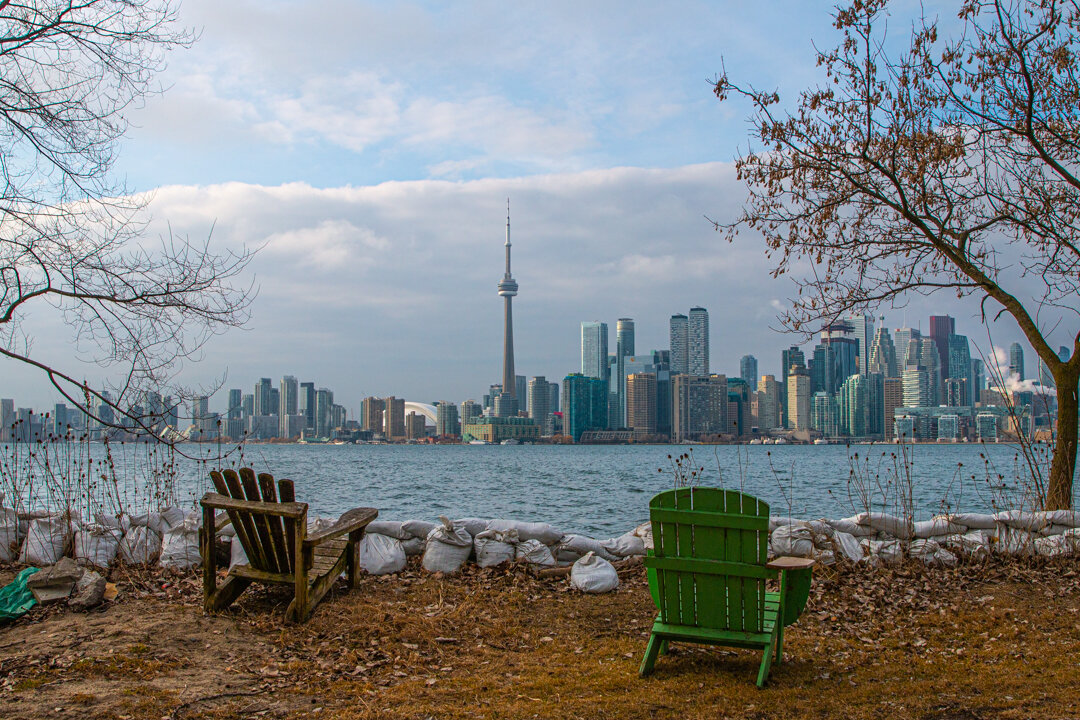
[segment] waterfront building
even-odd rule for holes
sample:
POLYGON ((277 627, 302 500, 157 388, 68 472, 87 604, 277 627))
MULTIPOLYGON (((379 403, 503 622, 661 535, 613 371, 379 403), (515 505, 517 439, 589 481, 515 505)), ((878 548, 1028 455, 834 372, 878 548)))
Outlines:
POLYGON ((869 381, 867 374, 851 375, 842 385, 839 397, 839 421, 840 433, 847 436, 859 438, 871 436, 870 425, 869 381))
POLYGON ((607 428, 608 405, 609 395, 606 382, 599 378, 590 377, 579 373, 571 373, 564 378, 562 393, 563 433, 573 438, 574 442, 579 441, 583 432, 591 430, 601 430, 607 428))
POLYGON ((405 402, 403 398, 397 398, 392 395, 384 399, 383 426, 382 432, 387 440, 401 440, 406 436, 405 419, 405 415, 404 410, 405 402))
POLYGON ((940 403, 942 398, 942 371, 940 363, 940 357, 934 340, 930 338, 923 338, 921 342, 919 366, 927 371, 928 390, 931 404, 940 403))
POLYGON ((207 439, 215 435, 214 428, 210 426, 209 397, 204 395, 193 397, 191 408, 191 418, 192 424, 199 432, 199 439, 207 439))
POLYGON ((856 342, 857 364, 856 374, 866 375, 869 371, 870 344, 875 334, 873 316, 864 313, 851 315, 846 321, 852 326, 852 334, 856 342))
POLYGON ((908 328, 898 328, 894 334, 894 339, 897 358, 898 373, 902 374, 905 369, 910 365, 918 365, 918 354, 921 346, 917 344, 914 349, 914 358, 909 358, 911 354, 911 340, 921 338, 921 334, 918 329, 908 328))
POLYGON ((4 398, 0 400, 0 442, 11 442, 14 436, 13 427, 16 420, 16 416, 13 398, 4 398))
MULTIPOLYGON (((560 410, 560 406, 559 383, 555 382, 549 382, 547 383, 549 395, 548 404, 549 412, 552 416, 560 410)), ((552 417, 552 421, 554 421, 554 417, 552 417)))
POLYGON ((581 322, 581 374, 607 381, 608 377, 608 327, 606 323, 597 321, 581 322))
POLYGON ((626 364, 626 358, 635 356, 635 328, 634 321, 629 318, 620 318, 617 322, 616 380, 614 391, 618 394, 618 423, 617 427, 627 427, 626 379, 627 375, 626 364))
POLYGON ((728 415, 728 381, 725 375, 675 375, 672 379, 672 435, 675 443, 698 440, 729 432, 730 425, 728 415))
POLYGON ((1009 374, 1016 375, 1019 380, 1025 380, 1024 356, 1023 349, 1019 342, 1015 342, 1010 345, 1009 352, 1009 374))
POLYGON ((991 413, 980 412, 975 418, 976 435, 978 440, 985 442, 996 442, 998 439, 998 416, 991 413))
POLYGON ((551 394, 549 387, 554 384, 548 382, 544 376, 537 376, 529 381, 528 393, 529 416, 540 427, 542 436, 549 436, 553 434, 553 419, 552 415, 553 409, 550 404, 551 394))
POLYGON ((837 398, 819 390, 811 396, 811 418, 810 423, 811 429, 819 431, 825 438, 835 438, 840 436, 839 416, 837 398))
POLYGON ((319 388, 316 392, 315 425, 315 436, 321 438, 329 438, 334 427, 333 420, 333 411, 334 399, 333 392, 326 388, 319 388))
POLYGON ((909 442, 915 439, 915 418, 905 415, 895 417, 893 425, 894 425, 893 436, 903 442, 909 442))
POLYGON ((938 441, 945 441, 954 442, 960 440, 960 427, 959 416, 954 414, 948 414, 938 417, 937 434, 938 441))
POLYGON ((253 414, 257 416, 269 416, 277 413, 277 406, 271 404, 272 390, 272 382, 270 378, 261 378, 254 388, 254 407, 253 414))
POLYGON ((534 441, 540 437, 540 427, 529 418, 519 417, 478 417, 463 427, 462 438, 463 442, 481 441, 494 444, 500 443, 505 440, 534 441))
POLYGON ((978 402, 982 391, 986 386, 984 364, 981 359, 974 359, 972 362, 972 371, 971 369, 972 379, 971 383, 972 389, 972 396, 969 404, 973 405, 978 402))
POLYGON ((820 343, 814 348, 813 361, 810 368, 811 386, 811 393, 823 392, 835 397, 845 379, 859 372, 857 360, 858 345, 852 333, 852 327, 849 323, 841 321, 825 327, 821 332, 820 343))
POLYGON ((689 375, 706 376, 710 375, 710 332, 708 311, 702 307, 694 307, 689 311, 687 326, 687 362, 689 375))
POLYGON ((887 327, 882 325, 875 333, 869 355, 867 366, 867 373, 880 373, 886 378, 896 378, 900 377, 897 360, 896 349, 887 327))
POLYGON ((792 367, 796 367, 806 370, 806 362, 805 355, 798 346, 791 346, 790 348, 782 351, 781 356, 781 376, 780 380, 781 388, 781 420, 784 427, 789 427, 788 420, 787 379, 792 367))
MULTIPOLYGON (((951 357, 952 347, 950 338, 955 334, 955 319, 947 315, 942 316, 930 316, 929 338, 933 341, 938 355, 938 365, 940 369, 940 380, 943 384, 945 379, 953 377, 951 357)), ((965 372, 963 376, 967 377, 969 373, 965 372)), ((966 337, 963 342, 966 346, 966 337)))
POLYGON ((759 381, 757 394, 758 402, 758 426, 761 432, 767 432, 772 429, 781 427, 781 406, 782 386, 773 375, 763 375, 759 381))
MULTIPOLYGON (((254 394, 244 394, 242 397, 242 418, 244 418, 246 424, 248 418, 254 416, 254 394)), ((176 425, 174 422, 174 428, 176 425)))
MULTIPOLYGON (((516 379, 513 340, 512 313, 512 298, 517 295, 519 287, 517 282, 513 278, 511 272, 511 253, 509 200, 507 200, 507 211, 506 236, 504 247, 505 251, 505 270, 504 275, 498 286, 498 295, 504 299, 504 341, 502 391, 510 396, 509 400, 516 400, 517 383, 516 379)), ((508 407, 511 403, 504 398, 503 407, 506 416, 516 415, 517 407, 508 407)))
POLYGON ((294 437, 291 431, 290 418, 298 414, 299 386, 297 379, 293 376, 284 376, 280 382, 278 413, 279 419, 279 437, 284 438, 294 437))
POLYGON ((494 398, 493 417, 516 417, 518 414, 518 405, 516 397, 510 393, 505 392, 501 392, 494 398))
POLYGON ((755 387, 758 381, 758 360, 752 355, 744 355, 740 360, 740 376, 750 387, 755 387))
POLYGON ((633 373, 627 376, 627 408, 628 416, 627 427, 637 435, 651 436, 657 434, 657 402, 656 375, 652 373, 633 373))
POLYGON ((370 396, 362 400, 361 409, 361 428, 366 431, 371 431, 382 435, 384 427, 384 422, 383 418, 385 407, 385 400, 370 396))
POLYGON ((426 417, 411 410, 405 418, 405 438, 412 440, 422 439, 426 437, 426 417))
POLYGON ((801 431, 810 429, 810 378, 806 369, 793 364, 788 374, 786 391, 788 414, 788 422, 787 427, 796 430, 801 431))
POLYGON ((967 336, 952 334, 947 338, 948 348, 948 372, 943 372, 942 377, 957 381, 953 386, 959 386, 959 393, 958 402, 951 402, 947 397, 945 401, 948 405, 974 405, 974 384, 972 380, 972 364, 969 345, 967 336))
POLYGON ((451 403, 443 401, 437 405, 436 412, 436 435, 441 437, 444 436, 460 436, 461 432, 461 427, 459 416, 458 407, 451 403))
POLYGON ((670 355, 671 374, 685 374, 689 373, 688 344, 688 319, 686 315, 680 314, 671 315, 669 323, 670 355))
POLYGON ((911 407, 929 406, 937 402, 931 402, 929 375, 926 370, 919 368, 904 370, 903 377, 903 406, 911 407))
POLYGON ((247 422, 247 435, 249 439, 260 440, 270 439, 276 436, 278 429, 278 420, 276 416, 258 415, 253 415, 248 417, 247 422))
POLYGON ((315 416, 316 394, 315 386, 314 382, 302 382, 299 386, 299 393, 297 409, 299 413, 305 417, 304 428, 307 431, 313 431, 315 426, 315 416))
POLYGON ((752 396, 757 393, 751 389, 751 385, 739 378, 728 378, 727 428, 724 433, 729 433, 737 437, 742 437, 750 434, 752 423, 751 418, 752 396))
POLYGON ((471 400, 466 400, 460 404, 459 415, 459 421, 462 428, 467 424, 473 422, 474 418, 482 416, 483 410, 481 405, 471 400))

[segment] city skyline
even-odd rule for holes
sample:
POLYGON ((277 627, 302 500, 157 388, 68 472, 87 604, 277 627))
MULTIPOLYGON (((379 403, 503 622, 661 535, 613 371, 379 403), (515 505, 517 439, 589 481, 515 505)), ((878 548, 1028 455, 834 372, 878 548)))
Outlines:
MULTIPOLYGON (((638 349, 667 348, 670 314, 698 305, 711 310, 710 369, 733 374, 741 354, 751 353, 771 372, 778 352, 795 341, 770 329, 793 291, 786 279, 773 280, 760 238, 748 231, 729 246, 703 217, 733 220, 745 194, 730 160, 746 141, 746 107, 718 104, 705 80, 725 66, 732 74, 780 91, 785 103, 818 77, 811 41, 835 38, 828 10, 791 1, 761 7, 722 3, 706 14, 696 5, 505 8, 474 4, 453 13, 431 8, 309 2, 300 27, 287 7, 188 0, 179 19, 202 30, 192 49, 173 53, 161 82, 169 90, 130 112, 133 129, 121 143, 116 172, 134 191, 152 193, 146 242, 149 246, 172 234, 208 242, 215 251, 262 247, 245 278, 259 289, 247 327, 212 338, 199 355, 179 368, 179 383, 197 389, 265 375, 303 374, 356 399, 388 390, 413 398, 473 397, 499 377, 502 308, 491 302, 491 281, 502 263, 494 253, 507 195, 514 197, 517 273, 529 296, 514 309, 516 374, 554 378, 578 365, 577 333, 582 320, 634 317, 638 349), (536 33, 528 43, 509 40, 525 17, 536 33), (349 41, 327 42, 326 27, 349 41), (491 52, 499 53, 501 69, 491 69, 491 52)), ((100 387, 110 373, 81 360, 92 353, 45 313, 33 312, 21 328, 31 336, 34 355, 100 387)), ((38 369, 0 360, 0 394, 20 394, 28 405, 49 406, 57 397, 38 369)), ((939 296, 910 298, 910 318, 948 312, 964 324, 972 341, 986 347, 985 333, 975 327, 979 305, 939 296)), ((994 344, 1003 348, 1020 339, 1034 369, 1034 355, 1008 318, 994 326, 994 344)), ((894 328, 905 310, 882 309, 894 328)), ((1063 329, 1051 344, 1072 346, 1063 329)))

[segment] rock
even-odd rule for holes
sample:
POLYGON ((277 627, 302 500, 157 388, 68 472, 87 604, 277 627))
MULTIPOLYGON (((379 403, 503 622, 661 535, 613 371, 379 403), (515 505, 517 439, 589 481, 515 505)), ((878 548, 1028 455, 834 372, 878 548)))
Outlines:
POLYGON ((75 593, 68 601, 69 606, 77 610, 88 610, 101 604, 104 600, 107 584, 105 579, 95 571, 89 570, 76 582, 75 593))
POLYGON ((27 582, 27 586, 33 594, 38 603, 45 604, 68 598, 76 584, 87 571, 70 558, 64 557, 54 565, 45 568, 30 576, 27 582))

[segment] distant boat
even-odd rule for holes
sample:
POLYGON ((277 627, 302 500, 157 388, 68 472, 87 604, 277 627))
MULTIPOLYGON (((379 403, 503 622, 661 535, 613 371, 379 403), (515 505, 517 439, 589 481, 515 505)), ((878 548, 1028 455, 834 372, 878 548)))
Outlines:
POLYGON ((781 437, 779 437, 774 440, 773 444, 781 445, 782 444, 788 444, 788 442, 785 438, 781 437))
POLYGON ((829 443, 828 441, 822 438, 819 438, 814 440, 813 444, 818 445, 828 445, 829 443))
POLYGON ((508 438, 501 441, 500 445, 521 445, 520 440, 513 438, 508 438))
POLYGON ((763 444, 763 440, 760 438, 755 438, 751 440, 750 440, 749 444, 754 445, 758 445, 763 444))
POLYGON ((468 444, 473 445, 490 445, 491 443, 487 441, 483 440, 473 440, 468 443, 468 444))

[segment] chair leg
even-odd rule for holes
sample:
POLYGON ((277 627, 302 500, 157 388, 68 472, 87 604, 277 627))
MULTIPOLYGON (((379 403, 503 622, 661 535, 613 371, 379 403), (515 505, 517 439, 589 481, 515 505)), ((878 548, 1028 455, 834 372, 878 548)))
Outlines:
POLYGON ((651 634, 647 646, 643 660, 639 669, 639 677, 645 677, 652 673, 660 648, 664 641, 659 638, 654 634, 651 634))
MULTIPOLYGON (((784 629, 782 625, 778 628, 775 646, 774 664, 778 666, 782 661, 782 653, 784 633, 784 629)), ((780 622, 779 617, 777 622, 780 622)))
POLYGON ((760 666, 756 685, 759 689, 763 688, 768 676, 772 661, 772 641, 764 648, 762 662, 760 666))
POLYGON ((669 642, 667 639, 663 639, 660 643, 659 651, 659 655, 664 656, 668 655, 669 647, 669 642))

